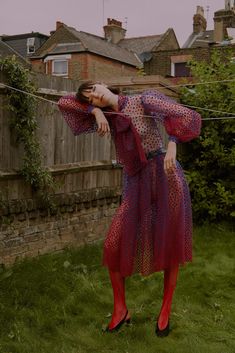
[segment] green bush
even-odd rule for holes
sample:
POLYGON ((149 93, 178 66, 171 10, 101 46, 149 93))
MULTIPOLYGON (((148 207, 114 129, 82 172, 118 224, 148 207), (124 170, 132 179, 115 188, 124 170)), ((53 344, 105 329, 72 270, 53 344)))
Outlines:
POLYGON ((232 54, 228 49, 221 51, 215 50, 212 54, 210 63, 191 61, 189 64, 192 75, 195 79, 196 84, 189 87, 184 87, 181 92, 181 102, 184 104, 225 112, 221 113, 196 109, 201 113, 202 117, 208 119, 202 123, 202 129, 200 137, 185 146, 185 151, 180 158, 188 172, 186 172, 192 196, 194 216, 196 221, 215 221, 223 219, 231 219, 235 216, 234 207, 235 202, 234 189, 234 183, 235 175, 234 171, 235 161, 235 148, 234 143, 235 119, 213 120, 213 118, 224 117, 235 115, 235 81, 234 68, 235 64, 232 58, 232 54), (205 84, 198 84, 212 81, 216 81, 215 83, 205 84), (231 81, 229 82, 217 82, 219 81, 231 81))

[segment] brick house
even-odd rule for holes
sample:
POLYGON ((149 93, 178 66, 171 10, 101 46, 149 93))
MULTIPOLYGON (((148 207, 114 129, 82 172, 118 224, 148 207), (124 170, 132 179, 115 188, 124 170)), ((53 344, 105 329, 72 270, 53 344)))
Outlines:
POLYGON ((234 52, 235 57, 235 35, 234 31, 235 25, 235 6, 231 5, 230 0, 225 0, 225 8, 214 13, 214 30, 207 30, 207 22, 204 16, 204 10, 201 6, 197 6, 197 11, 193 18, 193 31, 190 35, 181 49, 174 50, 154 51, 150 60, 146 61, 144 64, 144 71, 149 75, 161 75, 164 77, 171 77, 174 82, 177 82, 180 77, 189 77, 190 73, 186 63, 193 58, 198 61, 210 61, 211 54, 214 49, 223 50, 229 46, 234 52))
POLYGON ((38 72, 80 80, 92 79, 92 80, 113 78, 123 76, 134 76, 138 74, 138 69, 142 67, 144 62, 151 52, 166 49, 175 49, 180 47, 175 35, 173 29, 168 29, 164 34, 160 35, 131 38, 125 38, 126 31, 122 26, 122 22, 109 18, 107 24, 104 28, 104 37, 100 37, 92 34, 80 31, 68 26, 61 22, 57 21, 56 26, 56 30, 52 32, 50 37, 36 52, 30 59, 34 70, 38 72))

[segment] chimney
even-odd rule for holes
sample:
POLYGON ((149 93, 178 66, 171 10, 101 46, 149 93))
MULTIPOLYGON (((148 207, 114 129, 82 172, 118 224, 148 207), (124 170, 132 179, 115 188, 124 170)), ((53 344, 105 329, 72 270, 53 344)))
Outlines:
POLYGON ((193 18, 193 32, 194 34, 198 34, 202 32, 206 31, 207 26, 207 22, 204 16, 204 8, 201 6, 197 6, 197 10, 196 13, 193 18))
POLYGON ((65 24, 59 21, 56 21, 56 30, 57 30, 65 24))
POLYGON ((222 42, 227 36, 227 28, 235 28, 235 15, 234 6, 231 6, 231 1, 229 0, 225 0, 225 9, 217 11, 214 14, 214 41, 217 42, 222 42))
POLYGON ((126 30, 122 27, 122 22, 118 21, 117 20, 108 18, 107 21, 107 25, 103 27, 104 31, 105 39, 110 42, 114 44, 116 44, 125 37, 126 30))
POLYGON ((230 10, 230 0, 225 0, 225 10, 230 10))

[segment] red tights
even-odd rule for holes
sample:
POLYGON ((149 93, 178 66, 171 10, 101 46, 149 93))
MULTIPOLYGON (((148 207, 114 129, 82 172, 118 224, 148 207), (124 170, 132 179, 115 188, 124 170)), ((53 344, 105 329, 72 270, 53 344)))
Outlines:
POLYGON ((176 287, 178 274, 179 267, 177 264, 177 266, 167 269, 164 272, 164 291, 163 300, 160 313, 158 319, 158 326, 160 330, 162 330, 167 326, 170 315, 171 310, 171 306, 175 288, 176 287))
MULTIPOLYGON (((109 271, 110 278, 113 290, 114 308, 111 320, 109 324, 109 328, 112 329, 122 320, 126 313, 127 309, 125 298, 125 278, 118 272, 109 271)), ((171 310, 171 306, 174 292, 176 286, 178 274, 178 266, 164 270, 164 292, 162 305, 160 313, 158 319, 158 326, 160 330, 163 330, 167 325, 169 318, 171 310)), ((127 321, 130 317, 128 312, 126 319, 127 321)))
MULTIPOLYGON (((110 321, 109 325, 109 329, 113 328, 122 320, 126 313, 127 309, 125 299, 125 278, 121 276, 122 275, 118 272, 114 272, 110 270, 109 269, 109 273, 113 291, 114 308, 111 321, 110 321)), ((126 318, 127 321, 129 318, 129 313, 126 318)))

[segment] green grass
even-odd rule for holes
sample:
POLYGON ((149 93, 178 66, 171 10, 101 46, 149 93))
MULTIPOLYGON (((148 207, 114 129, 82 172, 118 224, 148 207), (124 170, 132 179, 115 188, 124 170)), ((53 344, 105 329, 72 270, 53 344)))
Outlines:
POLYGON ((127 303, 132 315, 132 324, 128 327, 124 327, 116 334, 103 334, 101 328, 108 322, 112 307, 112 294, 106 269, 100 266, 102 250, 102 244, 86 246, 77 250, 67 250, 61 254, 44 256, 22 262, 9 269, 3 270, 0 274, 0 353, 142 353, 235 353, 235 234, 227 225, 205 226, 197 228, 194 235, 194 261, 181 269, 172 309, 171 322, 172 331, 168 337, 163 339, 156 337, 154 333, 155 319, 161 306, 163 274, 159 273, 146 277, 135 275, 127 279, 127 303))

